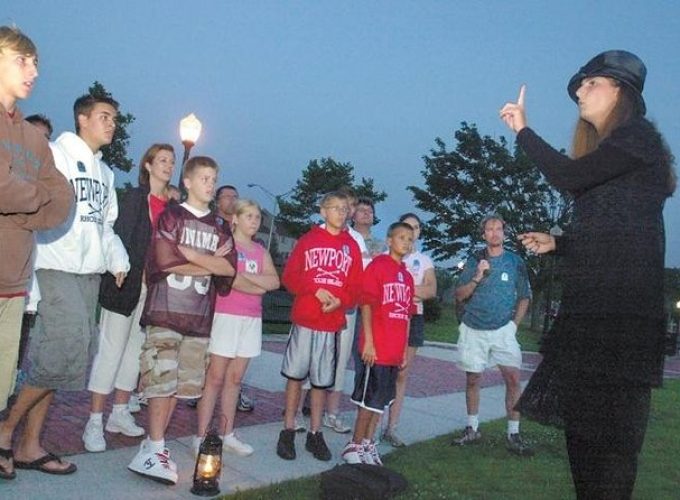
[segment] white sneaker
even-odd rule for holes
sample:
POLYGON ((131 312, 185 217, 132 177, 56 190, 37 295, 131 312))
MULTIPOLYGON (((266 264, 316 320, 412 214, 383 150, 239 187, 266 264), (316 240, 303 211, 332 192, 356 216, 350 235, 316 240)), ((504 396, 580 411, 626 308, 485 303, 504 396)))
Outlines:
MULTIPOLYGON (((140 450, 144 450, 145 452, 149 452, 149 447, 148 449, 149 443, 148 438, 147 438, 142 441, 142 442, 140 446, 140 450)), ((175 462, 170 460, 169 464, 172 470, 176 472, 177 472, 177 466, 175 462)), ((170 453, 168 448, 164 448, 161 454, 167 456, 165 457, 169 459, 170 453)))
POLYGON ((367 439, 363 439, 361 444, 362 452, 361 456, 362 460, 362 463, 369 465, 375 465, 373 458, 369 450, 368 445, 371 444, 371 441, 367 439))
POLYGON ((121 433, 124 435, 131 437, 139 437, 145 435, 145 430, 136 424, 134 418, 127 409, 120 411, 113 411, 109 417, 105 429, 107 432, 116 433, 121 433))
POLYGON ((351 432, 351 427, 345 426, 340 416, 335 415, 326 413, 323 417, 322 422, 323 426, 328 427, 334 430, 335 432, 343 434, 351 432))
POLYGON ((138 395, 136 393, 132 393, 130 396, 128 403, 128 411, 131 413, 136 413, 140 411, 141 411, 141 406, 140 404, 138 395))
POLYGON ((363 445, 364 451, 365 463, 369 464, 374 465, 382 466, 383 464, 375 443, 371 442, 363 445))
POLYGON ((103 422, 99 421, 96 421, 89 419, 86 425, 82 438, 85 449, 89 452, 102 452, 106 450, 106 442, 104 436, 103 422))
POLYGON ((178 480, 177 467, 175 463, 170 459, 168 450, 166 449, 161 453, 156 453, 146 450, 146 439, 140 447, 141 448, 128 466, 128 469, 138 474, 142 475, 159 482, 172 485, 176 484, 178 480))
POLYGON ((357 464, 364 463, 364 448, 362 445, 350 442, 349 442, 342 451, 341 456, 345 463, 352 464, 357 464))
POLYGON ((237 438, 233 432, 230 434, 224 436, 223 441, 223 446, 224 450, 235 454, 241 456, 247 456, 251 455, 254 451, 253 447, 241 441, 237 438))

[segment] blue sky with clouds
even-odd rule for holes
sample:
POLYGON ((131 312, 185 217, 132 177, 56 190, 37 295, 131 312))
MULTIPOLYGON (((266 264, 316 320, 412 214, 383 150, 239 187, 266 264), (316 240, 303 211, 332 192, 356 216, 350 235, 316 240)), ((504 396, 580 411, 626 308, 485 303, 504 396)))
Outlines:
MULTIPOLYGON (((526 83, 529 124, 556 147, 568 147, 577 111, 564 89, 570 76, 594 54, 619 47, 637 53, 649 67, 645 93, 650 118, 657 123, 676 155, 680 155, 680 57, 680 2, 643 1, 449 1, 264 1, 260 2, 200 1, 75 1, 69 2, 4 0, 0 24, 15 23, 36 41, 40 54, 40 78, 32 97, 21 108, 26 112, 44 112, 52 118, 57 131, 72 130, 71 103, 97 79, 137 118, 131 129, 131 155, 136 161, 152 142, 171 142, 179 148, 178 119, 194 111, 205 127, 194 152, 215 156, 222 166, 220 181, 238 185, 243 196, 254 197, 270 208, 271 201, 245 184, 260 183, 276 194, 289 191, 310 159, 328 156, 354 165, 357 177, 371 177, 390 197, 377 208, 385 224, 412 208, 413 201, 405 185, 422 185, 422 160, 439 136, 452 147, 452 135, 462 121, 475 123, 483 134, 511 136, 496 114, 505 101, 515 99, 520 83, 526 83)), ((680 193, 666 204, 667 265, 680 268, 680 193)))

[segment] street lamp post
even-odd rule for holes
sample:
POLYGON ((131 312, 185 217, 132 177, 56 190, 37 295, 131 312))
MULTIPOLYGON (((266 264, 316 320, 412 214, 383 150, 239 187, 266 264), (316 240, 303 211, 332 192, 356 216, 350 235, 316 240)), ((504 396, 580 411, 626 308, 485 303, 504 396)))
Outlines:
POLYGON ((202 129, 202 125, 193 112, 180 120, 179 128, 180 132, 180 136, 184 149, 182 164, 183 167, 189 157, 190 151, 195 144, 199 137, 202 129))
POLYGON ((261 185, 256 183, 250 183, 246 185, 250 188, 256 187, 262 190, 266 194, 273 199, 274 203, 274 208, 272 212, 269 230, 269 234, 267 242, 267 251, 269 252, 271 248, 271 242, 273 237, 273 233, 275 221, 279 211, 279 204, 282 199, 286 196, 292 192, 292 189, 283 194, 277 195, 274 194, 267 189, 261 185))

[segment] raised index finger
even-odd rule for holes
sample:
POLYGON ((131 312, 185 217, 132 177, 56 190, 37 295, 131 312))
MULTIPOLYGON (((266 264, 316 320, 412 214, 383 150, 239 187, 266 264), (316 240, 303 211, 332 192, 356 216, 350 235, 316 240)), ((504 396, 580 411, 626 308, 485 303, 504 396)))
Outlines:
POLYGON ((521 107, 524 107, 526 86, 525 84, 522 84, 520 88, 518 99, 517 101, 517 105, 521 107))

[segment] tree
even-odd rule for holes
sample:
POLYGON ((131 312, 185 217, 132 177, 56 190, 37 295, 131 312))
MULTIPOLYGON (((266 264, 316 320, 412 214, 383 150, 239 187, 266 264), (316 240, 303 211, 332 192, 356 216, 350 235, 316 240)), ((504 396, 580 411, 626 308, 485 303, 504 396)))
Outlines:
POLYGON ((665 304, 666 308, 669 312, 669 314, 675 317, 680 317, 680 308, 678 308, 678 304, 680 301, 680 268, 665 268, 664 273, 664 288, 665 304))
POLYGON ((409 186, 419 209, 434 215, 423 225, 422 236, 424 245, 437 260, 458 259, 467 254, 481 241, 479 222, 486 213, 497 212, 506 222, 506 245, 524 258, 530 270, 530 277, 535 297, 544 288, 548 273, 542 272, 547 266, 546 260, 527 254, 517 238, 519 233, 529 230, 547 231, 556 223, 563 228, 568 225, 571 205, 570 200, 552 188, 519 148, 510 151, 506 139, 502 136, 497 140, 488 136, 481 136, 475 126, 462 121, 461 128, 454 133, 456 148, 450 152, 441 138, 435 140, 436 147, 423 157, 425 164, 423 174, 425 187, 409 186))
MULTIPOLYGON (((127 150, 129 146, 130 138, 127 127, 134 122, 135 118, 132 114, 119 111, 116 120, 116 128, 111 144, 102 148, 102 158, 109 166, 117 168, 128 173, 134 166, 134 162, 128 156, 127 150)), ((112 98, 112 96, 99 81, 95 81, 88 91, 90 95, 102 97, 112 98)))
POLYGON ((452 269, 437 266, 435 269, 435 274, 437 286, 437 300, 444 302, 445 294, 453 288, 457 279, 457 269, 452 269))
POLYGON ((284 227, 286 232, 294 237, 299 237, 310 229, 313 215, 318 214, 318 203, 321 196, 325 193, 336 190, 344 186, 349 186, 353 188, 358 196, 365 196, 371 198, 375 204, 385 200, 387 196, 384 191, 375 191, 373 178, 361 178, 361 183, 355 184, 354 167, 349 163, 343 163, 337 162, 331 158, 322 158, 318 160, 311 160, 302 172, 302 177, 296 183, 289 200, 279 200, 279 208, 280 212, 277 218, 277 225, 284 227))
POLYGON ((119 205, 121 202, 134 187, 130 182, 125 182, 122 187, 117 187, 115 188, 118 201, 119 205))

